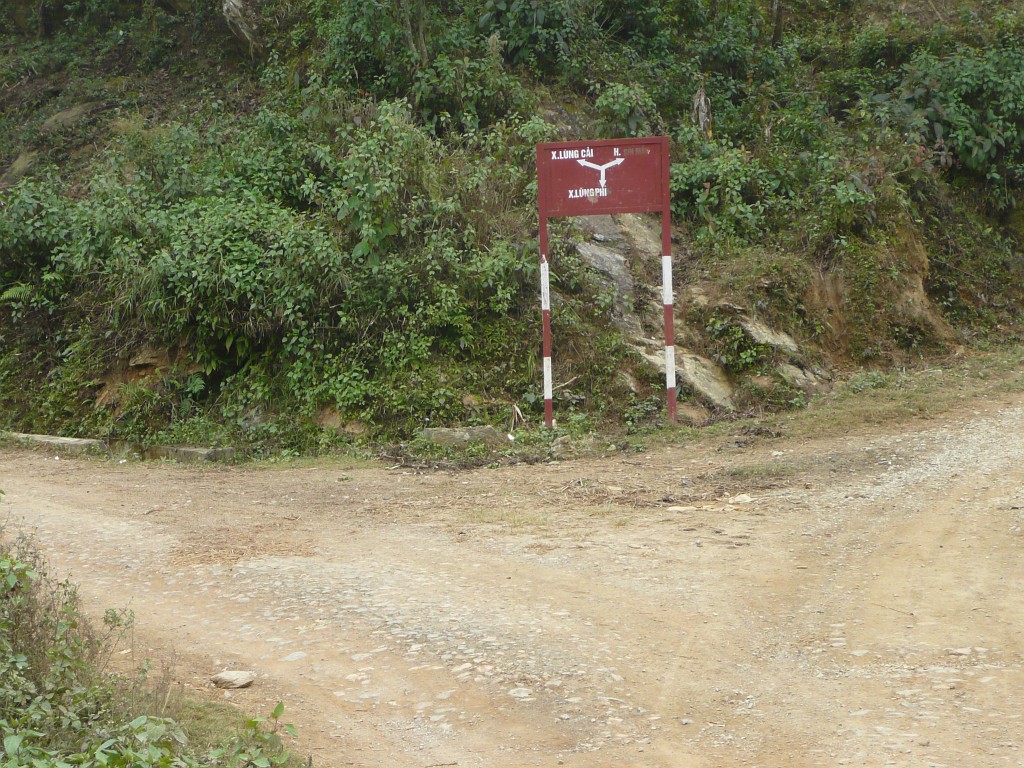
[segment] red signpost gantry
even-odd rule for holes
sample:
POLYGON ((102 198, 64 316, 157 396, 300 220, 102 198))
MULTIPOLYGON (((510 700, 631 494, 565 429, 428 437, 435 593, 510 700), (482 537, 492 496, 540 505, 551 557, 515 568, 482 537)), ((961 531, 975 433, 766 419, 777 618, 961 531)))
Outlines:
POLYGON ((539 235, 543 340, 544 409, 546 426, 553 427, 552 354, 550 319, 550 275, 548 257, 548 218, 564 216, 579 216, 636 212, 660 212, 662 216, 662 266, 667 404, 670 421, 676 422, 676 398, 670 222, 669 149, 667 136, 642 138, 546 143, 537 144, 539 235))

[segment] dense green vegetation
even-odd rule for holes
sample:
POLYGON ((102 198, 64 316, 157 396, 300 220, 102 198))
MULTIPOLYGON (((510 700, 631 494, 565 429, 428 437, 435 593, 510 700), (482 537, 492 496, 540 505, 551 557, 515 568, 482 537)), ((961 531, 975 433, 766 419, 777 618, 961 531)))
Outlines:
MULTIPOLYGON (((313 0, 252 4, 240 42, 231 36, 216 3, 86 0, 75 4, 41 3, 42 20, 16 2, 3 18, 0 82, 8 105, 0 119, 0 169, 21 158, 32 167, 0 193, 0 426, 141 440, 242 440, 271 449, 311 447, 349 439, 315 426, 325 408, 356 430, 403 436, 421 424, 504 420, 513 404, 536 413, 538 392, 533 144, 542 140, 666 133, 671 137, 673 210, 680 243, 678 285, 702 284, 715 296, 743 306, 796 336, 812 356, 835 363, 884 365, 1017 330, 1024 173, 1024 18, 1010 2, 974 2, 937 16, 932 3, 900 16, 847 0, 784 3, 779 27, 767 1, 480 0, 469 2, 313 0), (94 405, 99 384, 146 342, 176 351, 156 380, 124 382, 105 408, 94 405), (76 104, 96 104, 87 116, 67 126, 45 120, 76 104), (691 112, 699 87, 709 100, 712 123, 697 126, 691 112)), ((599 285, 582 277, 567 223, 557 232, 555 326, 560 409, 630 424, 658 392, 658 377, 632 354, 609 318, 599 285), (624 384, 621 370, 632 370, 640 388, 624 384)), ((737 373, 770 373, 771 354, 746 338, 727 312, 685 306, 689 344, 737 373)), ((784 391, 759 403, 786 408, 803 400, 784 391)))
POLYGON ((170 697, 147 695, 144 678, 111 674, 107 666, 116 644, 130 627, 131 614, 108 610, 103 629, 97 629, 82 612, 75 585, 49 578, 40 555, 29 540, 0 543, 0 719, 0 764, 5 768, 125 767, 232 768, 251 766, 262 768, 287 764, 288 755, 282 748, 277 721, 284 709, 279 704, 269 720, 258 718, 244 722, 235 734, 221 732, 223 742, 205 749, 190 743, 184 728, 173 719, 152 712, 166 708, 170 697))

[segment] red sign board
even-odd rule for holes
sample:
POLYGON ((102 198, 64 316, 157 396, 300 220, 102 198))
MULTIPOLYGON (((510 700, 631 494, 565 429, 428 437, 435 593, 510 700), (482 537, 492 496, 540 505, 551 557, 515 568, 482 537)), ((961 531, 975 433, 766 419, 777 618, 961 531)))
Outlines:
POLYGON ((676 421, 676 392, 670 223, 669 150, 668 137, 639 138, 537 144, 539 232, 545 424, 550 427, 554 426, 553 405, 550 268, 548 258, 548 219, 552 217, 645 212, 660 212, 662 216, 662 263, 665 342, 666 393, 670 421, 676 421))
POLYGON ((537 144, 538 190, 538 204, 541 217, 571 216, 656 211, 667 213, 669 202, 669 162, 667 137, 644 138, 547 143, 537 144))

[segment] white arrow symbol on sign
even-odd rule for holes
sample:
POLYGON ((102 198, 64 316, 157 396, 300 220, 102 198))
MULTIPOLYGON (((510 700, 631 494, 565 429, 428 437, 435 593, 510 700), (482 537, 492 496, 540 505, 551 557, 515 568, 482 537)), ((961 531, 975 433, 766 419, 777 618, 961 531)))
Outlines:
POLYGON ((606 185, 606 178, 605 174, 607 169, 618 165, 624 162, 625 158, 618 158, 603 165, 597 165, 586 160, 579 159, 577 162, 581 165, 592 169, 600 171, 600 185, 603 189, 606 185))

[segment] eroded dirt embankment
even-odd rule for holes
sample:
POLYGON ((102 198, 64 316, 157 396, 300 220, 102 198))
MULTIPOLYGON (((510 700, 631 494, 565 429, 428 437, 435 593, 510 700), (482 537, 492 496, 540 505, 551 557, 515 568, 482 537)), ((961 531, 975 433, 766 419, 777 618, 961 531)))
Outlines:
POLYGON ((130 605, 138 617, 137 655, 177 656, 176 678, 199 689, 222 667, 255 669, 260 679, 232 699, 258 713, 282 697, 299 731, 298 746, 322 766, 664 766, 973 766, 1021 765, 1024 701, 1024 533, 1024 401, 1015 401, 911 429, 799 442, 783 438, 658 449, 645 454, 450 474, 386 469, 195 467, 66 459, 8 448, 0 449, 0 483, 11 530, 32 529, 60 572, 70 572, 93 609, 130 605))

